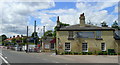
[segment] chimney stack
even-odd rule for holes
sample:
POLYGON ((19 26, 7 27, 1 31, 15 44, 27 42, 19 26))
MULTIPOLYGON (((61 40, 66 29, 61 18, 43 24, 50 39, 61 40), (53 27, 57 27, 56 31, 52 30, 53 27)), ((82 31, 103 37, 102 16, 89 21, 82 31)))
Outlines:
POLYGON ((15 36, 12 37, 15 38, 15 36))
POLYGON ((18 34, 17 37, 20 37, 18 34))
POLYGON ((57 27, 60 27, 60 23, 59 16, 57 18, 57 27))
POLYGON ((84 27, 85 25, 85 18, 84 14, 85 13, 81 14, 79 18, 80 20, 80 26, 84 27))

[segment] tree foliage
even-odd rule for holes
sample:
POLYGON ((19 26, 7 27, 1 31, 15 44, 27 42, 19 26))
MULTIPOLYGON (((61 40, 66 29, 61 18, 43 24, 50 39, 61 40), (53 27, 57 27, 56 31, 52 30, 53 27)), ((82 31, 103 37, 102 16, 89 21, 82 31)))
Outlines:
POLYGON ((112 27, 112 28, 119 29, 119 25, 118 24, 117 21, 113 22, 112 27))
POLYGON ((7 36, 3 34, 3 35, 0 36, 0 37, 2 40, 3 42, 6 38, 7 40, 7 36))
POLYGON ((104 21, 101 23, 102 28, 103 27, 108 27, 107 23, 104 21))
POLYGON ((38 36, 37 32, 33 32, 31 36, 31 37, 35 37, 33 36, 37 37, 38 37, 38 36))
POLYGON ((45 36, 53 36, 53 31, 51 30, 49 30, 45 32, 45 36))
MULTIPOLYGON (((60 26, 62 27, 71 25, 69 24, 68 24, 60 22, 60 26)), ((53 36, 56 37, 57 26, 54 27, 53 36)))

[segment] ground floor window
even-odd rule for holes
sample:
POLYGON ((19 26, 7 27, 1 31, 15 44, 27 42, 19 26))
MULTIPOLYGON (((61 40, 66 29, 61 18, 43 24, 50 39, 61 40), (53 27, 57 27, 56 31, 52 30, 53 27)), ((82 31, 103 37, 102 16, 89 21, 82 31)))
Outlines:
POLYGON ((102 51, 106 51, 106 44, 105 43, 101 43, 101 49, 102 51))
POLYGON ((82 52, 88 52, 88 47, 87 43, 82 43, 82 52))
POLYGON ((54 45, 56 44, 52 43, 51 44, 51 49, 54 49, 54 45))
POLYGON ((45 49, 49 49, 49 44, 45 44, 45 49))
POLYGON ((71 50, 70 47, 70 43, 65 43, 65 51, 70 51, 71 50))

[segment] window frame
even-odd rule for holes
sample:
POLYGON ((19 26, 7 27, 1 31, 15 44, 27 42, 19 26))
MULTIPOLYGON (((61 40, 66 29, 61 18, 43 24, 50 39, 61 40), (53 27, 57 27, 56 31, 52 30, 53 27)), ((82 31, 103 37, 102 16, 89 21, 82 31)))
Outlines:
POLYGON ((64 50, 67 51, 71 51, 71 43, 69 42, 65 42, 64 46, 64 50), (69 50, 66 50, 66 43, 69 43, 70 45, 70 46, 69 50))
POLYGON ((88 43, 82 43, 82 52, 88 52, 88 43), (83 51, 83 44, 85 44, 87 46, 85 51, 84 49, 83 51))
POLYGON ((77 37, 79 38, 95 38, 95 32, 77 32, 77 37), (92 37, 88 35, 89 36, 83 36, 87 34, 92 34, 93 36, 92 37), (82 37, 81 36, 82 34, 82 37))
POLYGON ((96 31, 96 38, 102 38, 102 31, 96 31))
POLYGON ((73 36, 73 31, 70 31, 68 32, 69 34, 68 38, 73 38, 74 34, 73 36))
POLYGON ((104 51, 106 51, 106 43, 101 43, 101 50, 104 51), (104 50, 102 48, 102 44, 104 44, 104 50))
POLYGON ((55 44, 53 43, 51 43, 50 46, 51 50, 54 50, 55 49, 55 44), (54 48, 52 48, 52 44, 53 44, 53 46, 54 48))

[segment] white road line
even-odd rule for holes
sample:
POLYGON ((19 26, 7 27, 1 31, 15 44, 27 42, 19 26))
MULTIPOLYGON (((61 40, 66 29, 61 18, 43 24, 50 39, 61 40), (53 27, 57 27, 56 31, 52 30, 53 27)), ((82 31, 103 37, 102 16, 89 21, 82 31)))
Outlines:
POLYGON ((3 61, 8 65, 10 65, 7 60, 3 57, 2 58, 2 54, 0 52, 0 56, 3 61))
POLYGON ((55 63, 59 63, 61 62, 53 61, 51 62, 55 63))

